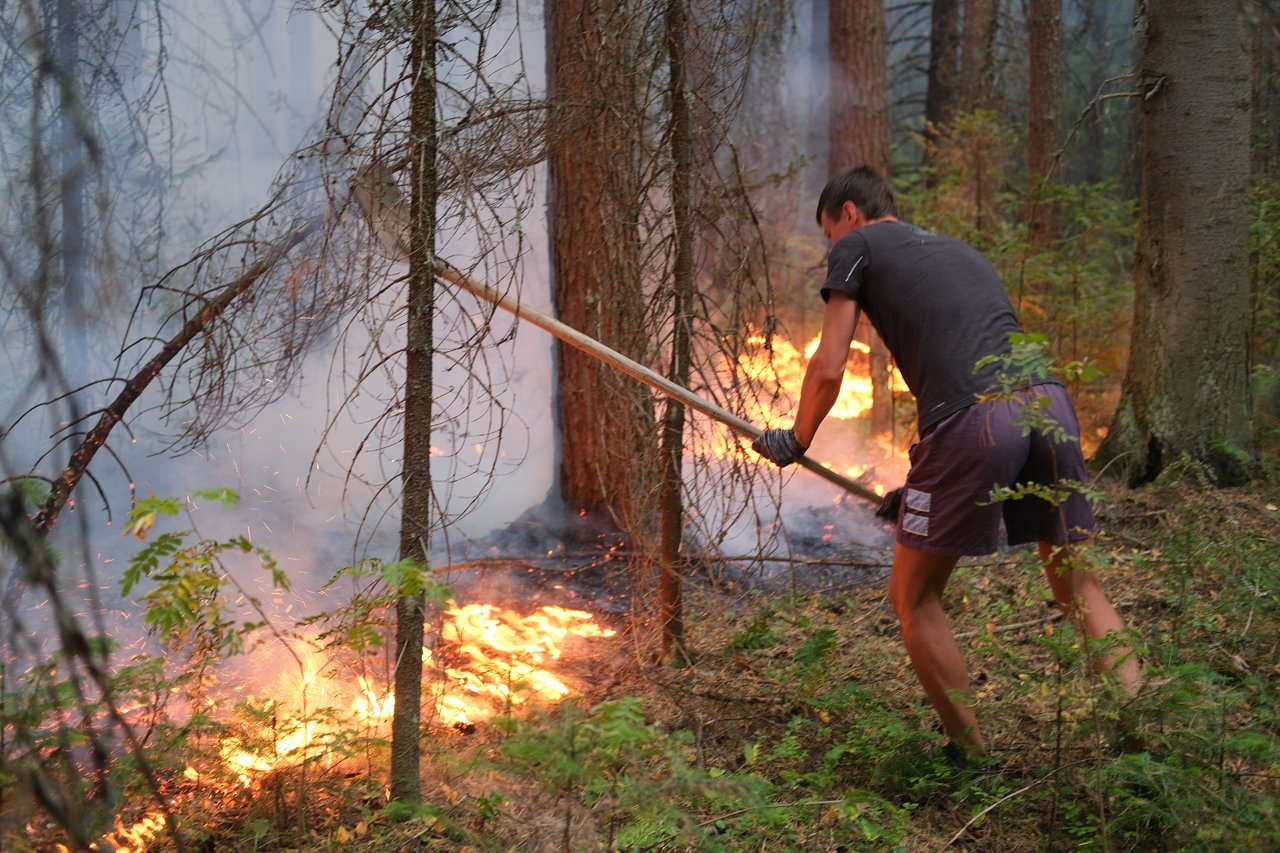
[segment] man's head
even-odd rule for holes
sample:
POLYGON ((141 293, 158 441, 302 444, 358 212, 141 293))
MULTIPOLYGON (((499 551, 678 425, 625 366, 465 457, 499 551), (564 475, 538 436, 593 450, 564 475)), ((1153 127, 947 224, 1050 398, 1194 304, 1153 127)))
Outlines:
POLYGON ((828 182, 820 194, 816 216, 818 223, 832 243, 859 226, 887 217, 897 217, 898 213, 895 196, 887 180, 869 166, 860 166, 837 175, 828 182))

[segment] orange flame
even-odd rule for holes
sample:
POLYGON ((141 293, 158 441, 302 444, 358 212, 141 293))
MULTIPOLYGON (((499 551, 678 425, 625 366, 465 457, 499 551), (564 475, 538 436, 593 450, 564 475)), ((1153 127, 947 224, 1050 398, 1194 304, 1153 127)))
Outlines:
MULTIPOLYGON (((722 387, 739 387, 748 384, 760 390, 756 396, 747 398, 742 414, 747 421, 766 427, 784 424, 791 418, 807 365, 820 343, 820 336, 813 337, 801 350, 785 337, 775 335, 767 341, 763 334, 751 334, 747 340, 748 348, 734 363, 722 362, 717 372, 722 387)), ((853 340, 849 348, 860 355, 850 358, 845 370, 840 393, 828 416, 830 422, 855 421, 867 416, 873 404, 872 382, 864 363, 861 370, 857 362, 870 353, 869 345, 853 340)), ((854 463, 829 459, 818 459, 825 465, 883 491, 884 484, 868 473, 883 466, 896 470, 906 468, 905 454, 894 446, 893 435, 873 436, 874 446, 866 446, 865 439, 858 439, 853 452, 864 458, 854 463)), ((748 441, 721 431, 713 431, 694 448, 697 453, 722 458, 746 449, 748 441)), ((891 367, 890 383, 894 393, 907 393, 909 389, 896 367, 891 367)))
MULTIPOLYGON (((560 659, 568 637, 611 637, 615 631, 596 625, 590 613, 547 605, 527 617, 485 603, 450 607, 441 635, 465 660, 459 666, 438 665, 445 676, 436 686, 435 701, 440 720, 447 725, 473 724, 536 698, 547 701, 559 701, 572 691, 557 675, 541 667, 560 659)), ((424 649, 424 664, 437 667, 430 649, 424 649)))
MULTIPOLYGON (((430 649, 424 649, 423 661, 439 678, 426 688, 440 722, 446 725, 471 725, 532 700, 557 701, 573 692, 558 675, 544 668, 559 660, 569 637, 609 637, 616 632, 596 624, 591 613, 548 605, 527 616, 489 604, 452 605, 446 610, 440 636, 450 649, 451 666, 437 661, 430 649)), ((275 711, 275 730, 263 732, 265 747, 255 747, 236 737, 228 737, 219 745, 223 763, 247 786, 253 784, 254 776, 322 757, 334 724, 301 719, 300 709, 287 709, 270 699, 259 708, 264 712, 275 711)), ((395 695, 361 674, 355 678, 355 690, 330 687, 321 675, 325 666, 319 652, 309 651, 303 659, 303 671, 298 684, 277 688, 277 695, 307 696, 307 703, 314 708, 327 708, 339 704, 348 709, 348 721, 379 731, 386 729, 394 709, 395 695)))
MULTIPOLYGON (((144 853, 148 848, 148 844, 167 831, 165 817, 159 810, 148 813, 131 825, 126 827, 117 819, 113 832, 106 835, 90 848, 94 850, 113 850, 117 853, 144 853)), ((69 852, 65 846, 59 844, 56 849, 69 852)))
MULTIPOLYGON (((771 340, 771 350, 765 350, 766 337, 754 333, 747 340, 754 350, 738 357, 736 369, 741 377, 762 387, 765 392, 757 404, 756 421, 773 425, 786 414, 777 404, 788 400, 785 394, 799 392, 809 360, 820 345, 821 336, 814 337, 800 351, 786 338, 774 334, 771 340)), ((840 394, 828 417, 846 420, 863 417, 871 408, 873 398, 871 376, 851 369, 847 364, 840 394)), ((891 367, 891 382, 895 392, 906 392, 907 387, 896 367, 891 367)), ((864 355, 871 353, 868 344, 854 340, 849 349, 864 355)))

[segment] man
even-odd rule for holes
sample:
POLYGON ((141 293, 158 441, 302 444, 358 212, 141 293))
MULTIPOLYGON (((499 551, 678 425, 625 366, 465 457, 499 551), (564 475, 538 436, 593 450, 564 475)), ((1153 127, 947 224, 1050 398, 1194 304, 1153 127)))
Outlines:
MULTIPOLYGON (((1088 637, 1099 638, 1124 626, 1093 574, 1072 568, 1069 544, 1087 539, 1095 526, 1091 509, 1081 494, 1074 493, 1058 507, 1035 496, 992 504, 992 487, 1029 483, 1085 482, 1086 472, 1078 441, 1056 443, 1036 429, 1025 436, 1017 418, 1024 401, 998 400, 979 403, 975 395, 993 388, 997 364, 974 370, 981 358, 1010 352, 1009 335, 1021 329, 997 273, 979 252, 955 239, 935 235, 899 221, 894 193, 886 180, 866 166, 833 177, 820 196, 816 219, 832 246, 821 294, 826 303, 819 347, 807 365, 793 429, 768 429, 753 443, 754 450, 782 467, 802 457, 838 395, 849 348, 860 313, 864 312, 884 340, 917 403, 919 441, 910 451, 911 467, 903 488, 889 593, 913 667, 948 736, 947 755, 959 763, 981 758, 986 746, 969 702, 970 675, 942 607, 942 593, 959 557, 996 552, 1002 515, 1011 545, 1037 541, 1052 593, 1067 616, 1081 622, 1088 637)), ((1076 436, 1079 425, 1065 389, 1052 378, 1020 395, 1048 398, 1044 415, 1076 436)), ((1133 696, 1139 687, 1138 665, 1130 650, 1117 647, 1099 659, 1099 668, 1113 672, 1121 688, 1133 696)))

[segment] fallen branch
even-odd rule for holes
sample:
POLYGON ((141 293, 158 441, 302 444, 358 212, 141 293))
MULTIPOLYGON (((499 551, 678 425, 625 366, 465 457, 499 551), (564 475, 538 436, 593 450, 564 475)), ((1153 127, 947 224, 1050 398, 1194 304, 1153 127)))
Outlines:
POLYGON ((195 311, 182 327, 141 370, 126 382, 122 391, 102 412, 97 423, 72 454, 70 461, 60 476, 54 480, 47 501, 31 522, 40 535, 45 536, 51 531, 64 507, 96 454, 105 444, 112 430, 123 418, 129 408, 164 368, 190 341, 210 327, 236 299, 248 291, 290 251, 317 230, 324 218, 315 218, 297 228, 280 240, 241 277, 227 286, 212 300, 195 311))
POLYGON ((997 626, 989 630, 961 632, 955 635, 956 640, 970 639, 984 633, 999 633, 1020 630, 1025 628, 1041 626, 1058 622, 1062 619, 1062 613, 1056 611, 1045 618, 1033 619, 1020 622, 997 626))
POLYGON ((1036 787, 1045 783, 1059 771, 1075 765, 1086 763, 1089 759, 1079 760, 1055 768, 1043 777, 1032 782, 1015 791, 1008 794, 981 810, 966 822, 947 842, 946 846, 953 846, 967 830, 978 822, 989 813, 1004 803, 1031 790, 1036 787))

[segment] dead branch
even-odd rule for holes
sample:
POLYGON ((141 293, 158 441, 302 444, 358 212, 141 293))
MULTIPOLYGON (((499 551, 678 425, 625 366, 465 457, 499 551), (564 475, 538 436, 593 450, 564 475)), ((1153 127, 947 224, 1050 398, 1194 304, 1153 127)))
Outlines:
POLYGON ((316 231, 325 221, 323 217, 317 217, 300 225, 274 245, 268 253, 253 264, 244 275, 224 288, 219 295, 191 315, 177 334, 128 381, 112 403, 103 410, 97 423, 73 453, 67 467, 53 483, 49 497, 33 521, 33 526, 40 536, 47 536, 93 458, 106 441, 115 425, 121 421, 130 407, 170 361, 194 338, 208 329, 236 299, 247 292, 290 251, 316 231))
POLYGON ((955 635, 956 640, 971 639, 983 633, 1001 633, 1056 623, 1062 619, 1062 612, 1054 612, 1047 617, 1034 619, 997 626, 989 630, 960 632, 955 635))

